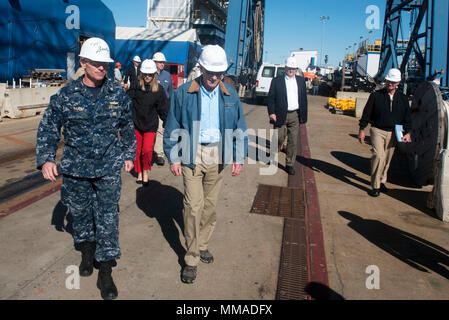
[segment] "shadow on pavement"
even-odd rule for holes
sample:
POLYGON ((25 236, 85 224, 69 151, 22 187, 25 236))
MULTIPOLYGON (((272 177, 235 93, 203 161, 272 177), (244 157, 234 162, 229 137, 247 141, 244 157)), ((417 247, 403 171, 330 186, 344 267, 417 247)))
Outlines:
POLYGON ((54 225, 56 230, 60 232, 64 232, 65 231, 70 234, 73 235, 73 219, 71 214, 67 207, 60 201, 59 200, 55 207, 52 214, 51 225, 54 225))
POLYGON ((348 226, 361 235, 366 239, 393 256, 410 266, 420 271, 428 273, 431 271, 436 273, 449 280, 449 252, 443 248, 424 239, 399 229, 395 228, 377 220, 366 219, 346 211, 338 211, 339 215, 348 220, 349 220, 348 226))
POLYGON ((345 300, 344 297, 339 294, 327 286, 323 284, 316 282, 311 282, 307 284, 305 291, 310 295, 312 299, 317 300, 345 300))
POLYGON ((333 157, 347 166, 352 168, 360 172, 369 176, 370 176, 371 160, 370 158, 361 157, 361 156, 345 152, 336 151, 332 151, 331 154, 333 157))
POLYGON ((145 187, 141 187, 136 190, 136 204, 148 217, 156 219, 160 226, 164 237, 178 257, 178 262, 182 267, 184 256, 186 252, 180 241, 180 235, 176 224, 179 226, 180 230, 184 231, 184 226, 182 214, 183 204, 183 194, 176 189, 168 185, 164 185, 157 181, 150 180, 149 185, 145 187))
POLYGON ((353 172, 347 170, 343 168, 330 163, 324 161, 306 158, 301 156, 297 156, 296 158, 298 162, 307 167, 317 172, 322 172, 339 180, 367 192, 371 189, 370 186, 370 182, 364 179, 359 177, 353 172), (361 183, 356 183, 350 180, 349 178, 353 179, 361 183), (368 187, 363 186, 361 184, 367 185, 368 187))
MULTIPOLYGON (((366 135, 365 138, 364 142, 368 145, 372 145, 371 141, 371 137, 368 135, 366 135)), ((358 134, 350 134, 348 135, 356 139, 357 141, 358 139, 358 134)))

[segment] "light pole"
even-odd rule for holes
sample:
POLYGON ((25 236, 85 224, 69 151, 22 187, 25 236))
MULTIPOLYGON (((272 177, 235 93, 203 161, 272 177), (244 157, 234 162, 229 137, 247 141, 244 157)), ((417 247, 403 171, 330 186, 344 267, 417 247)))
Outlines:
POLYGON ((330 17, 328 16, 321 16, 319 20, 323 22, 322 35, 321 47, 320 62, 320 67, 322 67, 323 48, 324 38, 325 25, 325 21, 330 19, 330 17))

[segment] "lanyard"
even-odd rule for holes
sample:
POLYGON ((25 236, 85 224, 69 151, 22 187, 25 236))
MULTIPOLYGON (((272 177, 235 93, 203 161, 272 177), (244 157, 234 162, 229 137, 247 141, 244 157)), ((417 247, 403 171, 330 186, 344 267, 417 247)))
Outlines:
POLYGON ((91 114, 92 120, 94 120, 95 114, 95 112, 99 103, 102 101, 102 98, 99 99, 95 105, 93 109, 92 108, 89 102, 85 96, 83 96, 84 99, 88 109, 89 110, 91 114))

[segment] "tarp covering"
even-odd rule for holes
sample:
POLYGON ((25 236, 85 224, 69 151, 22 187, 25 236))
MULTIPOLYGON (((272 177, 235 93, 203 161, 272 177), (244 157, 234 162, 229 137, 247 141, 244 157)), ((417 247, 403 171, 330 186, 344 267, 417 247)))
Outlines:
POLYGON ((137 55, 142 59, 151 59, 154 53, 159 51, 164 54, 168 63, 175 63, 185 65, 187 73, 193 68, 200 53, 201 48, 196 30, 192 29, 184 31, 170 30, 172 31, 155 31, 144 28, 116 27, 115 59, 121 63, 125 68, 131 65, 133 57, 137 55))
POLYGON ((115 38, 115 22, 112 12, 99 0, 0 0, 0 64, 0 82, 12 81, 14 77, 16 80, 26 74, 29 69, 67 69, 68 64, 73 69, 78 67, 79 42, 80 36, 88 38, 94 36, 103 38, 109 45, 112 53, 114 52, 115 38))

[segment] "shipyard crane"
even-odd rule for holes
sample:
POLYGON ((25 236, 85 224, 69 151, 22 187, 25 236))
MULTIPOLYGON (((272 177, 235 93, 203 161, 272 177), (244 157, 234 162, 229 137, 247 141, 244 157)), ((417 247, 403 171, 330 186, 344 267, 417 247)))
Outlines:
POLYGON ((438 216, 445 221, 449 221, 449 129, 448 78, 449 50, 448 46, 449 16, 449 2, 445 0, 387 0, 379 69, 375 79, 380 83, 390 68, 399 68, 407 81, 403 85, 403 91, 412 98, 411 106, 412 114, 412 143, 407 144, 405 149, 409 160, 409 168, 412 178, 417 185, 435 185, 427 201, 428 207, 435 208, 438 216))
POLYGON ((229 0, 228 13, 226 28, 225 50, 228 58, 230 66, 227 73, 228 75, 237 77, 242 70, 250 68, 254 70, 258 70, 262 62, 263 44, 263 32, 264 16, 265 0, 229 0))

